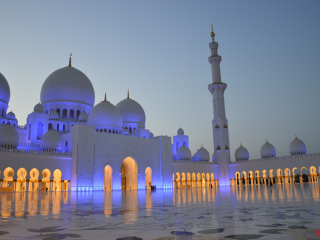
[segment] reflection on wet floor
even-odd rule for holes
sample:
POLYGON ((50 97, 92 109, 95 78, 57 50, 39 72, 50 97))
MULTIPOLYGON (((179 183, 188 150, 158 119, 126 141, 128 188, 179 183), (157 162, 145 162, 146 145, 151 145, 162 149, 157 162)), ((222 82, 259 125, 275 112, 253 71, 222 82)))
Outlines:
POLYGON ((13 212, 15 217, 23 217, 26 211, 31 216, 39 214, 45 216, 49 214, 58 215, 61 210, 61 205, 65 205, 71 202, 77 202, 81 203, 83 199, 87 199, 88 196, 94 194, 98 196, 97 201, 103 200, 104 208, 104 213, 108 218, 113 214, 124 214, 128 215, 127 221, 132 222, 137 220, 136 212, 138 211, 138 207, 142 207, 141 202, 144 206, 149 217, 152 214, 153 198, 155 196, 159 197, 157 192, 166 193, 167 204, 172 204, 178 207, 187 204, 192 204, 196 205, 200 204, 204 206, 208 203, 216 201, 216 195, 229 195, 232 200, 234 195, 238 201, 262 202, 289 201, 302 201, 312 199, 319 202, 319 184, 283 184, 275 185, 271 188, 264 185, 248 186, 232 186, 229 188, 220 188, 216 187, 212 188, 183 188, 163 191, 159 190, 156 192, 149 191, 112 191, 91 193, 75 192, 29 192, 1 193, 1 217, 6 218, 11 217, 13 212), (170 195, 172 198, 170 201, 170 195))
MULTIPOLYGON (((291 229, 299 230, 309 229, 310 224, 320 225, 319 188, 319 183, 310 183, 308 184, 277 184, 270 188, 265 185, 245 186, 184 188, 152 191, 151 190, 92 192, 30 192, 0 193, 1 220, 3 224, 24 224, 29 226, 28 231, 32 233, 46 231, 64 232, 65 236, 84 236, 84 233, 73 235, 67 231, 87 231, 92 230, 107 231, 111 229, 119 235, 123 229, 130 229, 134 231, 158 231, 157 236, 174 235, 189 233, 193 236, 199 234, 219 234, 219 236, 248 236, 242 232, 251 224, 250 231, 255 231, 255 236, 280 235, 291 229)), ((21 230, 21 235, 27 228, 23 226, 21 230)), ((157 239, 149 236, 141 239, 157 239)))

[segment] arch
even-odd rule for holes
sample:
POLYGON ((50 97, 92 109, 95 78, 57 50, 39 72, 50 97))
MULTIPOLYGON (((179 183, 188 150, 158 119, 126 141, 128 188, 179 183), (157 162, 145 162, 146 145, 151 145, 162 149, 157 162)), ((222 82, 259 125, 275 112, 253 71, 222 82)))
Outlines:
POLYGON ((191 175, 188 171, 187 176, 187 187, 191 187, 191 175))
POLYGON ((67 118, 68 116, 68 110, 67 109, 63 109, 62 114, 62 118, 67 118))
POLYGON ((285 179, 284 182, 287 183, 291 183, 292 182, 290 170, 291 169, 287 168, 284 170, 284 176, 285 174, 284 179, 285 179))
POLYGON ((74 110, 72 109, 70 109, 69 113, 69 117, 70 119, 74 119, 74 110))
POLYGON ((44 191, 50 190, 50 179, 51 173, 49 169, 44 169, 42 172, 42 183, 41 190, 44 191))
POLYGON ((20 168, 17 172, 17 180, 16 191, 26 191, 26 180, 27 172, 25 168, 20 168))
POLYGON ((253 171, 249 171, 248 174, 248 183, 249 185, 253 185, 253 180, 254 174, 253 176, 253 171))
POLYGON ((316 172, 316 168, 313 166, 312 165, 309 169, 310 179, 311 182, 318 182, 317 174, 316 172))
POLYGON ((149 167, 147 167, 145 171, 145 172, 146 188, 149 189, 151 189, 152 183, 152 169, 149 167))
POLYGON ((38 122, 37 127, 37 140, 41 140, 41 139, 43 135, 43 124, 40 122, 38 122))
POLYGON ((295 183, 299 183, 300 181, 300 174, 298 173, 300 173, 297 167, 294 167, 292 170, 292 174, 294 177, 293 182, 295 183))
POLYGON ((3 191, 12 191, 13 189, 13 182, 14 170, 10 167, 8 167, 4 170, 3 175, 4 173, 3 186, 3 191))
POLYGON ((56 111, 58 114, 58 118, 61 118, 60 113, 60 109, 58 108, 57 107, 56 111))
POLYGON ((38 191, 38 181, 39 173, 38 169, 34 168, 30 171, 29 175, 30 173, 29 187, 29 191, 38 191))
POLYGON ((81 113, 80 109, 79 111, 78 109, 76 113, 76 117, 78 120, 81 113))
POLYGON ((52 123, 49 123, 48 126, 48 131, 53 129, 53 127, 52 123))
POLYGON ((31 138, 31 124, 29 124, 29 129, 28 140, 32 139, 31 138))
POLYGON ((179 142, 176 142, 176 152, 179 148, 179 142))
POLYGON ((180 177, 180 173, 178 171, 175 175, 176 183, 176 187, 179 188, 180 186, 180 179, 181 181, 180 177))
POLYGON ((107 165, 104 169, 104 190, 107 191, 112 191, 113 187, 112 189, 112 175, 113 171, 111 166, 109 165, 107 165))
POLYGON ((301 175, 300 182, 302 179, 302 182, 308 182, 308 171, 306 167, 302 167, 300 171, 301 175))
POLYGON ((277 183, 279 184, 283 183, 283 173, 282 169, 277 169, 277 173, 276 171, 277 177, 277 183))
POLYGON ((57 169, 53 172, 54 181, 53 179, 53 190, 56 191, 61 191, 61 180, 62 174, 61 170, 57 169))
POLYGON ((133 158, 129 157, 128 157, 124 159, 121 166, 122 180, 122 190, 133 190, 138 189, 138 176, 137 178, 138 170, 138 166, 136 162, 133 158))

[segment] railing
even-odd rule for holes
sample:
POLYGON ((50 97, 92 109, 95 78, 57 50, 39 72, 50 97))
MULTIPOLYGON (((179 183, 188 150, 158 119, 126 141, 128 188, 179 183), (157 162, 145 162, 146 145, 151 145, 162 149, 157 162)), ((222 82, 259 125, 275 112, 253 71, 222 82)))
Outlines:
POLYGON ((53 155, 68 156, 72 156, 72 154, 71 153, 57 152, 52 152, 41 150, 36 150, 20 149, 10 149, 0 148, 0 152, 4 152, 17 153, 35 154, 46 155, 53 155))
POLYGON ((262 158, 255 159, 243 160, 237 160, 236 162, 232 162, 229 164, 246 163, 251 162, 264 161, 275 160, 280 159, 299 158, 315 156, 320 156, 320 153, 311 153, 309 154, 288 156, 273 157, 267 158, 262 159, 262 158))
POLYGON ((37 144, 33 143, 33 144, 25 142, 22 142, 18 144, 18 146, 22 146, 33 147, 40 147, 40 144, 37 144))

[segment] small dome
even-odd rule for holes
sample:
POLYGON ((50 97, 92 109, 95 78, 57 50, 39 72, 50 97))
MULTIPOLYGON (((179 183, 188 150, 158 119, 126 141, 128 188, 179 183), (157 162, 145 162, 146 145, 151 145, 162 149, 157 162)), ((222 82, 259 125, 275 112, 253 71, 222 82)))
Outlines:
POLYGON ((75 68, 71 67, 65 67, 55 71, 49 75, 45 81, 42 86, 40 95, 41 103, 44 104, 52 102, 71 102, 80 103, 88 105, 92 107, 94 104, 95 99, 95 95, 92 83, 86 75, 79 70, 75 68))
POLYGON ((275 157, 276 155, 276 151, 273 145, 267 142, 261 147, 260 152, 260 154, 262 158, 266 158, 275 157))
POLYGON ((189 148, 183 145, 184 146, 182 146, 177 150, 176 154, 176 158, 179 160, 191 160, 191 152, 189 148))
POLYGON ((212 157, 212 162, 215 162, 215 157, 213 152, 212 157))
POLYGON ((290 144, 289 147, 289 151, 291 155, 302 155, 306 154, 306 146, 304 142, 296 137, 290 144))
POLYGON ((88 114, 86 112, 82 112, 79 116, 79 121, 87 121, 88 118, 88 114))
POLYGON ((5 77, 0 73, 0 101, 5 103, 8 104, 10 99, 10 88, 8 83, 5 77))
POLYGON ((181 128, 179 128, 177 132, 178 135, 184 135, 184 130, 181 128))
POLYGON ((145 124, 146 120, 146 118, 144 110, 140 104, 134 100, 128 98, 119 102, 116 106, 119 110, 121 114, 123 123, 137 123, 141 121, 142 122, 145 124))
POLYGON ((149 136, 150 138, 154 138, 154 134, 151 132, 150 131, 149 136))
POLYGON ((145 124, 144 123, 140 121, 137 125, 137 128, 140 129, 145 129, 145 124))
POLYGON ((201 147, 194 155, 192 158, 193 161, 207 161, 207 163, 210 159, 210 155, 209 153, 205 148, 201 147))
POLYGON ((63 141, 62 138, 58 132, 54 130, 49 130, 48 132, 44 134, 41 140, 40 144, 40 148, 42 149, 61 150, 63 145, 63 141))
POLYGON ((50 111, 49 114, 49 119, 59 119, 59 115, 56 110, 55 111, 54 109, 50 111))
POLYGON ((122 118, 120 113, 117 107, 107 101, 102 101, 102 102, 93 107, 93 108, 90 113, 87 120, 88 125, 93 125, 97 127, 105 127, 118 128, 122 128, 122 118))
POLYGON ((15 115, 11 110, 6 116, 6 118, 10 119, 15 120, 15 115))
POLYGON ((249 153, 247 149, 241 145, 240 145, 235 152, 235 159, 238 160, 248 160, 249 158, 249 153))
POLYGON ((19 145, 19 135, 16 129, 10 125, 2 125, 0 128, 0 144, 3 145, 7 145, 11 146, 16 147, 19 145))
POLYGON ((42 104, 39 103, 35 105, 34 108, 34 112, 43 113, 44 113, 44 108, 42 104))

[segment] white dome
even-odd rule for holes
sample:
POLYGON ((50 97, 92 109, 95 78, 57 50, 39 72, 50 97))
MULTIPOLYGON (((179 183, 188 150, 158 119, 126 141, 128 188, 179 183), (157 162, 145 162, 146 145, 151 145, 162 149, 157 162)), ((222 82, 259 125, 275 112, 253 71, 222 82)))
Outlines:
POLYGON ((10 99, 10 88, 8 83, 5 77, 0 73, 0 101, 4 102, 4 103, 8 104, 10 99))
POLYGON ((35 105, 34 108, 34 112, 43 113, 44 113, 44 108, 42 104, 39 103, 35 105))
POLYGON ((119 102, 116 106, 119 110, 121 114, 123 123, 137 123, 141 121, 141 123, 142 121, 145 125, 146 119, 145 113, 141 105, 137 102, 129 98, 128 98, 119 102))
POLYGON ((191 158, 191 152, 189 148, 183 145, 184 146, 182 146, 177 150, 176 154, 176 158, 179 160, 190 160, 191 158))
POLYGON ((149 136, 150 138, 154 138, 154 134, 151 132, 150 131, 149 136))
POLYGON ((85 104, 93 107, 95 98, 94 90, 91 82, 85 74, 75 68, 71 67, 65 67, 55 71, 47 77, 45 81, 42 86, 40 97, 41 99, 41 103, 44 104, 51 102, 72 102, 85 104))
POLYGON ((213 152, 212 157, 212 162, 215 162, 215 157, 213 152))
POLYGON ((117 107, 107 101, 102 101, 102 102, 93 107, 88 117, 87 124, 89 125, 93 125, 97 127, 106 128, 104 127, 118 128, 122 128, 122 118, 120 113, 117 107))
POLYGON ((207 163, 210 159, 210 155, 209 153, 205 148, 201 147, 194 155, 192 158, 193 161, 207 161, 207 163))
POLYGON ((87 121, 88 118, 88 114, 86 112, 82 112, 79 116, 79 121, 87 121))
POLYGON ((241 145, 239 145, 241 146, 237 148, 235 152, 235 159, 238 160, 248 160, 249 158, 249 153, 247 149, 241 145))
POLYGON ((0 144, 3 145, 10 145, 16 147, 19 145, 19 135, 16 129, 10 125, 2 125, 0 128, 0 144))
POLYGON ((260 152, 260 154, 262 158, 266 158, 275 157, 276 155, 276 151, 273 145, 267 142, 261 147, 260 152))
POLYGON ((63 145, 63 141, 62 138, 59 133, 54 130, 49 130, 48 132, 44 134, 41 140, 40 144, 40 148, 43 149, 48 149, 61 150, 63 145))
POLYGON ((177 132, 178 135, 184 135, 184 130, 181 128, 179 128, 177 132))
POLYGON ((145 124, 144 123, 140 121, 137 125, 137 128, 140 129, 145 129, 145 124))
POLYGON ((304 142, 296 137, 290 144, 289 147, 289 151, 291 155, 302 155, 306 154, 306 146, 304 142))
POLYGON ((15 120, 15 115, 11 110, 6 116, 6 118, 10 119, 15 120))
POLYGON ((59 115, 56 110, 51 110, 48 115, 49 115, 49 119, 59 119, 59 115))

